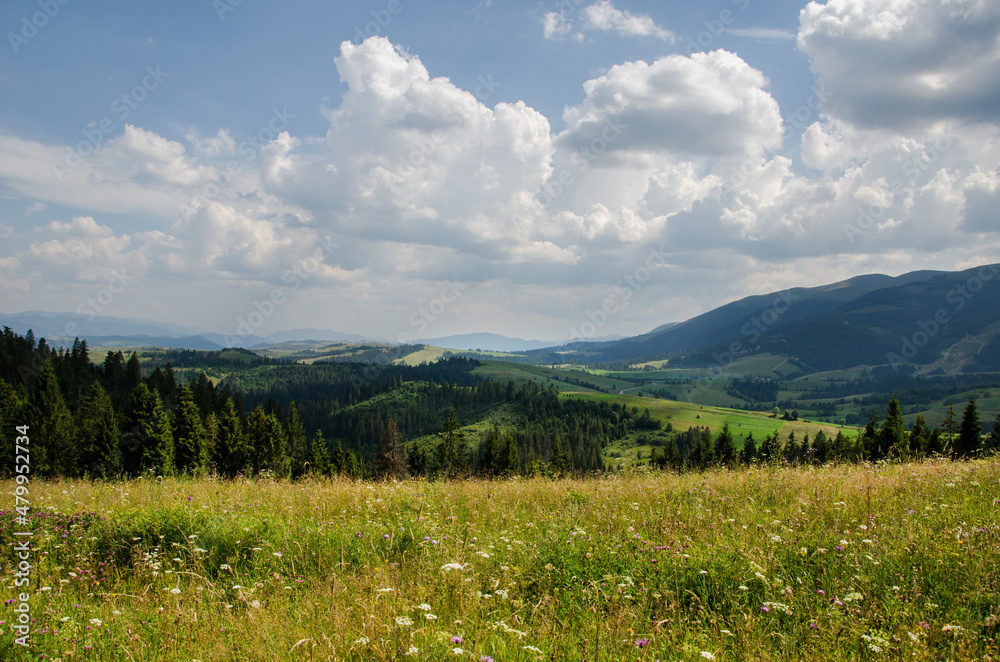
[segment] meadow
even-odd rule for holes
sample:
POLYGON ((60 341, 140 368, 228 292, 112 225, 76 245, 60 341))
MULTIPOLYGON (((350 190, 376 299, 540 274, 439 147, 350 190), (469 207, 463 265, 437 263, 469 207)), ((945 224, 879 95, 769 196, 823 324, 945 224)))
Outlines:
POLYGON ((0 516, 3 575, 0 660, 142 661, 467 659, 483 662, 517 660, 996 660, 1000 593, 1000 463, 995 459, 964 462, 937 460, 906 464, 769 467, 681 474, 635 472, 588 479, 373 483, 338 479, 222 481, 211 478, 138 479, 125 482, 50 481, 30 484, 32 545, 29 589, 13 587, 15 562, 15 482, 0 482, 7 506, 0 516), (16 647, 11 629, 18 593, 27 589, 32 623, 31 648, 16 647))

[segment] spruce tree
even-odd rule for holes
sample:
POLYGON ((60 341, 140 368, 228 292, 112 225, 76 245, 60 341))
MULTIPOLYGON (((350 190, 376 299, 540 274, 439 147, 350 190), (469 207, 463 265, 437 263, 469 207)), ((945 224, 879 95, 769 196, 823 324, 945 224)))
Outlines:
POLYGON ((213 460, 220 475, 228 478, 232 478, 247 471, 249 463, 249 452, 245 435, 240 418, 232 400, 227 398, 217 422, 217 430, 213 446, 213 460))
POLYGON ((942 434, 941 441, 942 452, 953 453, 953 446, 955 442, 954 437, 958 430, 958 425, 954 408, 953 403, 949 403, 949 408, 946 417, 941 426, 941 430, 942 434))
POLYGON ((739 458, 741 463, 748 466, 753 464, 757 457, 757 445, 752 433, 751 431, 743 442, 743 446, 739 454, 739 458))
POLYGON ((118 424, 118 418, 114 410, 111 399, 98 381, 94 381, 89 389, 77 414, 77 428, 79 436, 82 468, 92 477, 105 478, 115 476, 120 469, 119 445, 121 436, 118 424))
POLYGON ((717 461, 728 466, 732 466, 736 457, 736 450, 733 436, 728 424, 725 422, 715 442, 714 452, 717 461))
POLYGON ((552 445, 552 452, 550 464, 553 470, 557 475, 562 476, 568 473, 571 467, 571 461, 568 453, 562 444, 560 435, 556 432, 552 445))
POLYGON ((830 460, 830 453, 831 445, 827 436, 823 430, 820 430, 813 441, 812 446, 812 458, 815 463, 823 465, 830 460))
POLYGON ((27 405, 27 418, 30 428, 32 472, 44 476, 77 476, 80 472, 78 464, 79 458, 75 428, 71 414, 65 403, 58 380, 50 362, 46 362, 38 376, 30 393, 27 405))
POLYGON ((878 437, 878 457, 900 457, 906 454, 909 445, 905 428, 902 411, 898 397, 894 394, 888 405, 885 419, 878 437))
POLYGON ((305 431, 300 419, 295 401, 290 404, 288 419, 285 425, 287 444, 287 449, 290 466, 291 477, 296 478, 304 474, 307 457, 307 440, 305 431))
POLYGON ((312 474, 326 476, 330 475, 330 458, 326 443, 322 435, 321 430, 317 429, 309 450, 309 470, 312 474))
POLYGON ((922 415, 918 414, 909 435, 909 448, 911 455, 921 456, 927 453, 929 449, 930 432, 922 415))
POLYGON ((468 464, 466 444, 464 433, 460 429, 455 410, 451 409, 441 433, 437 451, 439 471, 448 477, 465 475, 468 464))
POLYGON ((193 395, 189 387, 185 385, 179 391, 177 396, 178 404, 173 413, 174 417, 173 431, 175 448, 175 462, 179 473, 193 472, 207 464, 208 457, 207 448, 207 436, 197 407, 194 402, 193 395))
POLYGON ((130 394, 142 383, 143 373, 137 352, 133 352, 130 357, 126 365, 125 372, 125 385, 126 393, 130 394))
POLYGON ((869 413, 869 417, 868 422, 859 443, 865 454, 866 459, 873 461, 881 460, 884 456, 881 453, 880 436, 878 428, 879 417, 873 407, 869 413))
POLYGON ((400 438, 395 420, 390 418, 385 425, 375 459, 375 472, 377 478, 403 480, 407 475, 405 455, 405 448, 400 438))
POLYGON ((277 475, 283 477, 288 475, 288 463, 284 431, 275 414, 267 414, 259 404, 248 417, 246 434, 251 453, 251 463, 254 474, 264 471, 270 471, 277 475))
POLYGON ((981 443, 981 434, 982 428, 977 408, 975 393, 970 398, 966 408, 960 425, 959 434, 955 447, 955 455, 961 458, 968 458, 978 453, 981 443))

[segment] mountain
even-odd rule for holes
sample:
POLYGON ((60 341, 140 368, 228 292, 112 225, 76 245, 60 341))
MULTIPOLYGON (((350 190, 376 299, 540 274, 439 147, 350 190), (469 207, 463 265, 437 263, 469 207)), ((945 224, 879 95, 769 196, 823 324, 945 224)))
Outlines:
MULTIPOLYGON (((562 359, 599 363, 671 358, 673 365, 705 367, 726 364, 741 356, 765 351, 791 356, 814 370, 826 370, 863 364, 876 365, 899 363, 929 364, 939 359, 942 353, 964 338, 979 338, 981 350, 965 366, 982 366, 998 348, 989 348, 990 340, 1000 329, 1000 283, 1000 267, 995 265, 958 272, 918 271, 894 277, 880 274, 865 275, 819 287, 799 288, 748 297, 720 307, 679 324, 615 342, 589 344, 573 343, 559 349, 562 359), (934 322, 940 310, 946 323, 934 322)), ((531 357, 541 363, 553 361, 554 352, 536 352, 531 357)))
POLYGON ((415 341, 436 347, 458 350, 478 350, 502 352, 520 352, 550 347, 559 343, 535 340, 526 340, 519 338, 512 338, 492 333, 473 333, 471 334, 462 334, 436 338, 426 339, 415 341))
POLYGON ((376 341, 381 342, 388 342, 381 339, 373 339, 360 335, 342 333, 335 331, 311 328, 279 331, 270 334, 265 338, 266 342, 276 344, 291 342, 319 341, 366 342, 376 341))

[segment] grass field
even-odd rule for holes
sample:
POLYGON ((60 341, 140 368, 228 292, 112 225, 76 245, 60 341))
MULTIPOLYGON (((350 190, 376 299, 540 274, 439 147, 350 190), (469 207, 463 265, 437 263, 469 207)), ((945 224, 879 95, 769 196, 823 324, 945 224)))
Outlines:
MULTIPOLYGON (((15 523, 10 508, 2 514, 4 600, 11 600, 0 640, 0 660, 153 660, 392 660, 400 659, 541 660, 981 660, 996 657, 1000 605, 1000 463, 936 461, 916 464, 627 475, 599 479, 373 484, 328 479, 295 483, 167 479, 107 484, 79 482, 34 483, 28 489, 34 512, 27 527, 15 523), (13 589, 13 530, 32 529, 30 587, 13 589), (31 649, 14 646, 10 627, 25 591, 32 625, 31 649)), ((6 480, 1 489, 13 508, 15 484, 6 480)))

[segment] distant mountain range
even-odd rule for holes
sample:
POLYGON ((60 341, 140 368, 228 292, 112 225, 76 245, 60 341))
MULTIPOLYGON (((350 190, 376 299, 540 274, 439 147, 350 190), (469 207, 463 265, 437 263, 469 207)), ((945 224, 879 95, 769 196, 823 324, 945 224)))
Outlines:
POLYGON ((571 344, 561 348, 559 354, 545 350, 530 353, 539 362, 575 360, 593 363, 633 362, 669 358, 673 365, 699 367, 724 366, 744 356, 765 352, 791 356, 807 371, 833 370, 862 365, 928 365, 939 361, 956 346, 961 345, 960 370, 1000 370, 1000 265, 991 265, 958 272, 918 271, 895 277, 877 274, 861 276, 819 287, 801 288, 748 297, 720 307, 679 324, 631 338, 605 343, 571 344))
MULTIPOLYGON (((85 338, 91 347, 140 346, 151 346, 181 349, 214 350, 237 346, 250 349, 271 345, 296 342, 317 342, 390 343, 385 339, 314 328, 278 331, 265 336, 248 335, 231 336, 215 333, 205 329, 141 319, 30 311, 13 314, 0 314, 0 326, 8 326, 16 333, 23 335, 30 329, 36 338, 46 338, 51 345, 69 345, 76 337, 85 338)), ((491 333, 477 333, 418 340, 412 342, 457 350, 477 350, 507 352, 519 352, 553 346, 552 342, 508 337, 491 333)), ((622 337, 613 335, 595 339, 605 341, 618 339, 622 337)))
MULTIPOLYGON (((841 369, 862 365, 907 365, 933 368, 939 364, 950 371, 1000 371, 1000 265, 990 265, 958 272, 917 271, 894 277, 880 274, 866 275, 819 287, 799 288, 746 297, 680 323, 666 323, 645 334, 628 338, 610 337, 556 344, 486 333, 466 334, 412 341, 442 348, 522 353, 535 363, 635 363, 669 358, 671 366, 724 367, 742 357, 764 352, 787 356, 806 372, 841 369)), ((239 346, 249 349, 290 342, 388 342, 323 329, 301 329, 276 332, 268 336, 226 336, 203 329, 139 319, 33 312, 0 315, 0 322, 21 335, 32 329, 36 338, 45 337, 52 345, 69 344, 76 337, 86 338, 91 347, 150 346, 211 350, 239 346)))

